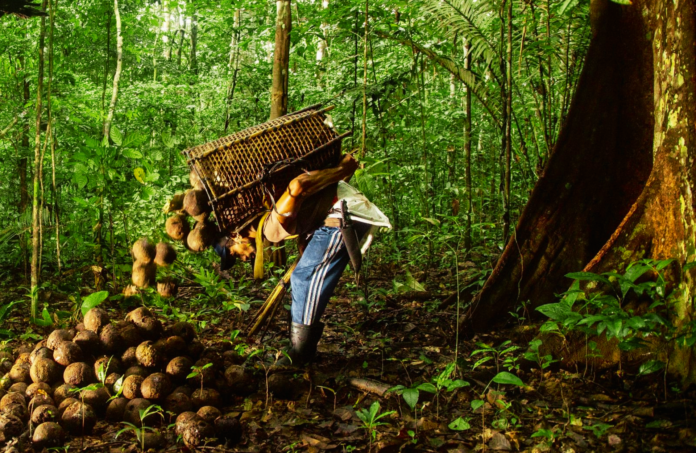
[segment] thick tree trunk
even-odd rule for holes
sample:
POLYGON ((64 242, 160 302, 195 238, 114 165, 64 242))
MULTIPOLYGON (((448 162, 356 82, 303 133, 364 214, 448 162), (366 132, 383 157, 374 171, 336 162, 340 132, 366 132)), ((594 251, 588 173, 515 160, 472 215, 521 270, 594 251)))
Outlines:
POLYGON ((554 294, 566 290, 569 283, 564 274, 582 269, 607 242, 642 191, 652 168, 653 116, 653 71, 651 42, 645 38, 649 29, 643 21, 639 5, 623 7, 605 0, 593 0, 593 10, 600 10, 601 17, 593 20, 597 26, 568 116, 545 170, 536 185, 511 238, 490 277, 472 305, 467 320, 471 331, 483 331, 507 320, 502 314, 510 312, 521 302, 530 302, 532 307, 555 301, 554 294))
MULTIPOLYGON (((696 151, 696 4, 690 1, 640 0, 629 6, 619 6, 604 0, 593 0, 595 34, 574 101, 554 153, 520 220, 517 237, 511 240, 492 275, 479 296, 469 319, 477 331, 490 327, 518 301, 530 300, 533 306, 552 301, 555 292, 564 291, 569 283, 562 274, 582 269, 593 272, 621 270, 630 262, 644 258, 675 258, 680 265, 696 260, 696 201, 693 197, 696 181, 696 172, 693 162, 696 151)), ((678 279, 679 300, 674 321, 676 327, 691 320, 694 315, 690 300, 694 292, 694 271, 672 275, 678 279)), ((696 382, 696 363, 691 349, 674 349, 670 358, 671 371, 679 373, 687 382, 696 382)))

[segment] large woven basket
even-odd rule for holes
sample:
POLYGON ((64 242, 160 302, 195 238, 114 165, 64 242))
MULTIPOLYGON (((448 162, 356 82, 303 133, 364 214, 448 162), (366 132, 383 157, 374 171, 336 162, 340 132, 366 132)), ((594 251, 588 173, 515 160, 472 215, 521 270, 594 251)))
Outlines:
POLYGON ((227 232, 237 232, 256 219, 266 210, 266 206, 282 194, 291 180, 303 172, 336 166, 341 156, 341 140, 351 133, 339 135, 328 122, 325 113, 333 107, 322 109, 316 105, 241 131, 229 136, 183 151, 191 168, 202 180, 219 227, 227 232))

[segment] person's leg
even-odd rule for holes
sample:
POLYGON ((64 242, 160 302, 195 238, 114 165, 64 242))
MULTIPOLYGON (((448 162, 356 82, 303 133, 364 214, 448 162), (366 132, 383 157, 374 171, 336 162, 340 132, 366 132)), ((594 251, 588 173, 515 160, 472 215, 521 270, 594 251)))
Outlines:
MULTIPOLYGON (((292 348, 287 351, 294 365, 302 365, 312 360, 316 352, 317 345, 323 332, 323 324, 319 321, 349 261, 349 257, 339 228, 323 227, 315 232, 291 277, 292 295, 292 314, 291 337, 292 348)), ((363 235, 369 228, 363 224, 357 224, 359 237, 363 235)), ((289 365, 289 361, 284 358, 278 363, 282 365, 289 365)))
POLYGON ((291 277, 292 295, 292 321, 297 324, 311 325, 320 318, 331 295, 347 263, 348 258, 339 228, 322 227, 315 232, 291 277))

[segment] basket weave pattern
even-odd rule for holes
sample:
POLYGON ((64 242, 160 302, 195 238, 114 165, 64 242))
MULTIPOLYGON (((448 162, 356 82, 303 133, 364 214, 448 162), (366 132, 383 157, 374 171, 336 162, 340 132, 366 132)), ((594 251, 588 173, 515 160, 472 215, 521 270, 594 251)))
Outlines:
POLYGON ((302 172, 331 167, 337 164, 341 153, 341 140, 346 134, 340 136, 326 123, 324 111, 315 106, 284 116, 202 145, 184 151, 191 169, 197 172, 203 182, 220 229, 230 232, 238 231, 265 211, 264 195, 267 191, 276 199, 282 194, 291 180, 302 172))

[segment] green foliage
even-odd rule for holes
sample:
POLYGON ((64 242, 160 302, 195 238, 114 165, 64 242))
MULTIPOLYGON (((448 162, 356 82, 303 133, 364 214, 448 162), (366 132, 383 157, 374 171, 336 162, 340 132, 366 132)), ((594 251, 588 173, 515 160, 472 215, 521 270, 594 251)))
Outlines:
POLYGON ((358 418, 362 421, 363 425, 362 427, 367 431, 371 441, 376 439, 377 431, 377 427, 384 425, 387 423, 379 421, 382 419, 396 413, 395 411, 389 411, 380 413, 381 407, 379 401, 374 401, 369 409, 364 408, 356 411, 358 418))
MULTIPOLYGON (((566 276, 575 280, 572 285, 559 302, 540 306, 536 309, 549 318, 542 330, 548 332, 557 332, 565 334, 571 331, 579 331, 591 336, 606 335, 606 339, 617 339, 619 348, 623 351, 629 351, 646 348, 651 338, 662 339, 677 339, 685 342, 692 337, 690 327, 678 332, 669 319, 674 303, 679 296, 679 291, 670 291, 663 272, 674 260, 642 260, 628 265, 624 273, 610 272, 599 274, 584 272, 571 273, 566 276), (629 298, 642 301, 643 307, 639 310, 626 302, 629 298), (584 289, 579 285, 585 281, 584 289)), ((651 360, 642 366, 640 373, 646 374, 658 371, 663 365, 658 361, 651 360)))
POLYGON ((137 426, 129 422, 121 422, 125 427, 118 431, 115 437, 118 438, 122 433, 130 432, 134 434, 136 438, 141 444, 141 451, 145 452, 145 433, 148 431, 155 431, 155 429, 145 425, 145 421, 149 416, 156 415, 163 416, 163 411, 161 407, 157 405, 152 405, 144 409, 139 409, 140 426, 137 426))
POLYGON ((109 295, 108 291, 101 291, 92 294, 83 299, 81 306, 81 311, 83 316, 91 309, 96 307, 100 305, 103 301, 107 299, 109 295))

